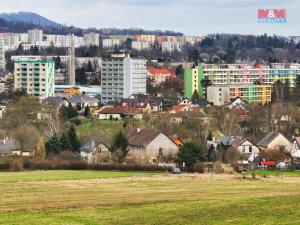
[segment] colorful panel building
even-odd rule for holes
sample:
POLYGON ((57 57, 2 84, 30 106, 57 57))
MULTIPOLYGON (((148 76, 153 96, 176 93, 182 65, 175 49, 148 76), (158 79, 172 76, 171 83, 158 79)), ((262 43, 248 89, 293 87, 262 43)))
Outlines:
POLYGON ((249 102, 253 102, 261 104, 266 104, 270 102, 271 102, 272 85, 256 85, 252 84, 250 85, 238 85, 216 86, 209 86, 207 89, 207 100, 212 103, 216 106, 221 106, 226 104, 238 97, 249 102))
POLYGON ((185 86, 184 96, 191 99, 192 96, 195 91, 197 91, 199 95, 199 96, 203 96, 203 89, 201 83, 202 78, 203 80, 203 67, 193 67, 195 68, 191 68, 185 69, 184 78, 184 88, 185 86))

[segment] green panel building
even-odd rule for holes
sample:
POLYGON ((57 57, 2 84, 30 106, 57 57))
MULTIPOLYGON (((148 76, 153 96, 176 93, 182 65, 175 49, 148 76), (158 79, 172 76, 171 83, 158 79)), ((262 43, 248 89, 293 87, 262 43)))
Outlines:
POLYGON ((203 78, 203 67, 201 66, 196 66, 198 67, 190 68, 186 68, 184 72, 184 96, 187 98, 191 99, 193 94, 195 90, 196 90, 201 98, 203 95, 203 89, 201 83, 201 82, 203 78))

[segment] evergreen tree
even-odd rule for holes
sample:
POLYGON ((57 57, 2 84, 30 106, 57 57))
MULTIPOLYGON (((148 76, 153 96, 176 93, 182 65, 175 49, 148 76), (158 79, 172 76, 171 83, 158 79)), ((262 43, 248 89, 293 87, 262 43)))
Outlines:
POLYGON ((71 149, 72 151, 77 152, 78 152, 80 147, 80 143, 77 136, 76 131, 74 126, 72 125, 69 130, 67 135, 70 143, 71 149))
POLYGON ((52 154, 58 154, 61 150, 61 144, 59 139, 57 135, 55 135, 49 139, 47 143, 46 141, 45 147, 47 155, 52 154))
POLYGON ((213 140, 213 136, 211 131, 209 131, 207 138, 208 141, 212 141, 213 140))
POLYGON ((189 168, 190 168, 195 164, 199 162, 203 162, 205 161, 205 157, 203 151, 203 149, 201 145, 197 143, 192 141, 193 142, 187 142, 182 145, 179 151, 178 156, 178 162, 182 164, 183 162, 189 168))
POLYGON ((55 70, 57 70, 61 68, 61 60, 60 56, 57 56, 55 59, 55 70))
POLYGON ((71 149, 71 146, 70 141, 68 137, 65 133, 63 133, 60 138, 61 148, 63 151, 67 151, 71 149))
POLYGON ((210 145, 209 149, 208 147, 208 161, 213 162, 217 161, 217 155, 215 147, 213 145, 210 145))
POLYGON ((207 87, 212 85, 212 81, 207 77, 209 76, 205 76, 201 81, 201 85, 203 89, 205 96, 206 100, 207 98, 207 87))
POLYGON ((128 153, 128 141, 127 137, 124 133, 120 132, 114 138, 109 150, 110 150, 112 154, 116 157, 119 163, 122 163, 126 157, 128 153))
POLYGON ((86 106, 84 112, 84 116, 88 118, 90 115, 90 110, 89 106, 86 106))
POLYGON ((289 92, 291 92, 290 87, 291 84, 289 79, 286 79, 283 85, 284 91, 284 101, 286 102, 291 100, 290 97, 291 97, 291 93, 289 92))
POLYGON ((94 72, 93 66, 91 61, 89 60, 88 62, 86 71, 89 72, 94 72))
POLYGON ((193 103, 197 103, 200 99, 200 97, 196 89, 193 94, 191 99, 193 103))
POLYGON ((296 78, 295 82, 295 86, 293 91, 293 95, 294 95, 296 101, 299 102, 300 100, 300 77, 299 74, 296 78))
POLYGON ((77 110, 70 104, 69 103, 68 107, 64 106, 61 107, 60 112, 60 117, 64 119, 62 120, 66 120, 76 117, 78 115, 77 110))

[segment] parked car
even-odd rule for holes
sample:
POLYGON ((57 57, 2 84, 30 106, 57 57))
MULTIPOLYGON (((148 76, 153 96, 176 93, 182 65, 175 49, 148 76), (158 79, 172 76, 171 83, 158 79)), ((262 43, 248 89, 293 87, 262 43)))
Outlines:
POLYGON ((173 174, 180 174, 181 172, 180 168, 179 168, 175 166, 171 168, 173 169, 172 170, 173 174))

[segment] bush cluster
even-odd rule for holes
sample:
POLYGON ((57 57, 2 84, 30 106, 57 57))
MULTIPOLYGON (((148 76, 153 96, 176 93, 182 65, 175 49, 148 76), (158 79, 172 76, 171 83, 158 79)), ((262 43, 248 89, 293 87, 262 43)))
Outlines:
POLYGON ((107 163, 87 164, 87 162, 81 160, 67 159, 62 158, 42 159, 34 159, 30 158, 26 159, 12 158, 5 158, 0 161, 0 170, 9 170, 13 171, 32 170, 106 170, 129 171, 135 171, 158 172, 162 172, 171 171, 171 169, 167 167, 163 167, 156 165, 129 164, 122 164, 112 163, 114 164, 107 163))

